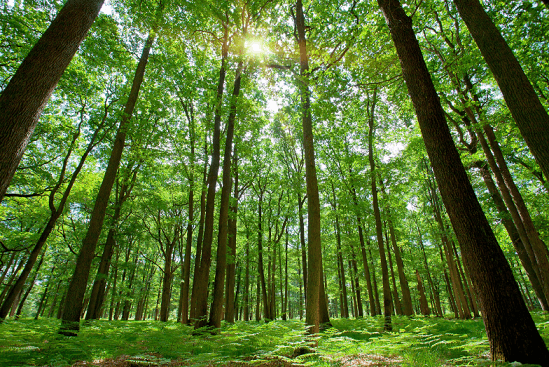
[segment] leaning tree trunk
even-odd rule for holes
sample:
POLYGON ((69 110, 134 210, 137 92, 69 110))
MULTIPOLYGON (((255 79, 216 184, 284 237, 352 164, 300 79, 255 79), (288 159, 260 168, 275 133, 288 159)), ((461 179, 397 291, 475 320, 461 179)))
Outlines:
POLYGON ((215 194, 219 168, 220 156, 220 136, 221 110, 226 72, 226 61, 228 53, 228 26, 224 24, 224 32, 222 48, 222 57, 217 89, 214 122, 214 131, 212 145, 212 155, 207 185, 208 187, 206 203, 204 235, 202 243, 202 252, 198 271, 195 275, 195 279, 197 292, 196 297, 195 323, 194 327, 196 329, 206 326, 208 322, 207 316, 208 308, 208 284, 211 262, 211 252, 212 248, 215 210, 215 194))
POLYGON ((4 196, 28 143, 41 114, 64 71, 67 67, 97 16, 104 0, 68 0, 42 36, 27 55, 6 87, 0 95, 0 202, 4 196))
POLYGON ((477 200, 452 139, 439 98, 434 87, 412 27, 411 18, 406 15, 398 0, 377 0, 383 12, 399 57, 403 73, 416 113, 425 144, 444 203, 461 247, 463 258, 481 303, 483 317, 493 359, 499 359, 546 365, 549 360, 549 353, 525 305, 512 272, 485 216, 477 200))
MULTIPOLYGON (((219 220, 219 227, 216 271, 214 283, 213 300, 210 315, 209 325, 217 329, 221 328, 222 313, 223 313, 225 280, 227 260, 227 250, 228 222, 232 180, 231 175, 231 166, 232 146, 237 109, 238 99, 240 92, 243 64, 241 60, 237 67, 232 96, 227 126, 223 167, 223 183, 221 196, 219 220)), ((243 52, 243 47, 240 51, 241 56, 243 52)))
POLYGON ((127 178, 124 178, 119 190, 116 194, 115 208, 112 220, 112 225, 108 232, 106 242, 104 247, 96 277, 94 281, 86 315, 86 320, 99 319, 101 316, 100 312, 104 303, 105 292, 112 256, 114 253, 116 242, 115 236, 119 218, 120 218, 122 206, 129 197, 134 185, 140 164, 130 171, 129 168, 133 165, 133 161, 128 166, 128 170, 132 178, 127 178))
POLYGON ((456 7, 474 39, 499 86, 508 107, 523 137, 543 172, 545 177, 549 177, 549 116, 540 101, 535 91, 512 51, 499 31, 485 11, 478 0, 454 0, 456 7))
POLYGON ((135 73, 132 86, 117 133, 106 171, 95 202, 89 223, 88 231, 83 241, 77 260, 75 269, 69 285, 68 292, 70 296, 66 298, 64 306, 62 323, 59 333, 69 336, 75 336, 79 329, 79 322, 92 261, 95 255, 95 250, 101 231, 110 195, 117 173, 125 143, 127 126, 134 110, 138 97, 150 51, 155 36, 151 33, 146 42, 135 73))
POLYGON ((68 184, 64 191, 60 201, 56 209, 54 202, 56 193, 64 182, 66 169, 80 133, 81 125, 79 125, 78 130, 74 135, 69 149, 65 157, 59 179, 49 196, 50 217, 31 253, 25 267, 17 280, 10 290, 10 292, 0 308, 0 322, 4 319, 16 296, 21 290, 36 261, 38 256, 54 228, 57 221, 63 212, 69 196, 78 176, 81 171, 88 156, 93 149, 98 143, 98 136, 104 125, 108 114, 108 107, 106 107, 102 121, 91 137, 86 149, 82 155, 78 164, 72 174, 68 184))

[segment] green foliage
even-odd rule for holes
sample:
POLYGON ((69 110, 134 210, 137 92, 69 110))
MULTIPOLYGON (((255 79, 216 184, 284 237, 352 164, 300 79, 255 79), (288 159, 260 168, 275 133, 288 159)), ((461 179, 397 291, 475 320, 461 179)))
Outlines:
MULTIPOLYGON (((221 335, 204 334, 193 337, 191 327, 173 322, 164 323, 152 322, 94 321, 85 325, 77 338, 65 337, 57 334, 58 321, 53 319, 8 321, 1 326, 0 343, 0 365, 5 366, 69 366, 78 361, 100 361, 108 359, 123 359, 136 365, 164 365, 168 363, 193 366, 226 365, 230 362, 241 365, 256 365, 276 359, 289 364, 313 366, 341 366, 346 361, 375 361, 380 366, 390 365, 411 366, 441 366, 492 365, 488 358, 489 347, 481 320, 454 320, 418 317, 394 317, 393 323, 394 332, 384 334, 382 317, 370 317, 356 320, 332 319, 333 326, 317 336, 318 347, 309 350, 312 340, 306 335, 303 323, 298 320, 223 324, 221 335), (299 355, 300 351, 313 352, 299 355)), ((534 318, 544 339, 549 341, 549 316, 542 314, 533 314, 534 318)))

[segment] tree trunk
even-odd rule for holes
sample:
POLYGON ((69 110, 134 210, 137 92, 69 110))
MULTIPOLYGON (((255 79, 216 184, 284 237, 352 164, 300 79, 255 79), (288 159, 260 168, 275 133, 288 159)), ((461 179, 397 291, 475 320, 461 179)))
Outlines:
MULTIPOLYGON (((348 318, 349 316, 346 283, 345 273, 342 253, 341 242, 341 232, 339 220, 339 214, 337 210, 337 201, 335 193, 335 189, 333 183, 332 184, 333 204, 332 204, 335 215, 335 226, 336 242, 337 256, 338 266, 340 277, 341 306, 341 318, 348 318)), ((363 249, 363 261, 365 253, 363 249)), ((366 269, 367 271, 367 264, 366 269)), ((371 282, 370 287, 371 289, 371 282)))
POLYGON ((320 276, 322 272, 321 251, 320 222, 320 206, 315 162, 312 126, 312 118, 310 106, 309 72, 308 56, 305 35, 305 20, 303 12, 302 0, 297 0, 296 5, 296 16, 295 20, 298 36, 298 42, 300 54, 300 77, 298 81, 301 99, 303 138, 303 145, 305 157, 306 178, 307 186, 308 216, 308 253, 307 300, 306 324, 310 326, 310 333, 318 333, 319 329, 319 302, 321 283, 320 276))
POLYGON ((534 363, 547 364, 549 353, 525 305, 511 270, 482 211, 453 142, 439 98, 434 87, 412 27, 412 21, 406 14, 397 0, 377 0, 385 17, 397 50, 404 76, 416 113, 427 151, 433 167, 445 206, 460 244, 464 261, 480 300, 484 322, 490 344, 492 358, 525 363, 534 363))
MULTIPOLYGON (((194 275, 192 291, 191 295, 189 323, 196 319, 196 311, 198 292, 198 288, 196 280, 196 277, 199 271, 201 260, 204 225, 206 209, 207 175, 207 159, 204 163, 203 178, 203 187, 201 191, 200 206, 200 217, 198 225, 199 229, 196 248, 195 264, 193 273, 194 275)), ((205 148, 205 156, 207 156, 207 151, 205 148)))
POLYGON ((211 254, 212 248, 215 210, 215 194, 219 168, 220 158, 220 134, 221 110, 226 72, 226 62, 228 51, 228 26, 224 24, 224 32, 222 44, 222 57, 217 89, 215 110, 214 117, 214 131, 212 145, 212 155, 207 184, 208 188, 205 211, 205 220, 204 235, 202 243, 202 251, 198 271, 195 275, 194 280, 197 286, 195 322, 194 328, 198 329, 207 325, 208 321, 207 317, 208 305, 208 287, 211 262, 211 254))
POLYGON ((300 233, 301 255, 301 265, 303 277, 303 285, 305 297, 307 292, 307 257, 306 252, 307 254, 307 248, 305 238, 305 228, 303 212, 303 205, 305 198, 302 199, 300 191, 298 189, 297 197, 298 201, 299 213, 299 227, 300 233))
POLYGON ((478 0, 454 0, 456 7, 474 39, 500 88, 506 103, 524 139, 546 177, 549 177, 549 116, 540 101, 536 93, 512 51, 499 31, 485 11, 478 0))
POLYGON ((430 309, 429 309, 424 289, 423 283, 418 270, 416 268, 416 276, 418 284, 417 285, 418 291, 420 298, 420 309, 421 313, 425 316, 429 316, 430 314, 430 309))
POLYGON ((13 286, 11 287, 7 297, 0 308, 0 323, 4 319, 16 296, 22 289, 26 280, 35 264, 38 257, 51 233, 55 227, 57 221, 63 212, 70 193, 78 176, 84 165, 86 158, 95 146, 98 135, 104 124, 106 118, 107 112, 106 112, 103 120, 92 136, 85 151, 81 157, 79 162, 71 177, 67 186, 64 191, 60 201, 56 209, 54 202, 56 193, 63 183, 65 177, 66 169, 80 133, 81 125, 79 125, 78 129, 73 136, 71 144, 63 162, 61 173, 58 181, 52 190, 49 196, 50 217, 33 249, 21 274, 13 286))
POLYGON ((355 317, 364 317, 363 310, 363 306, 361 298, 361 289, 359 281, 359 277, 357 264, 355 251, 354 246, 350 242, 352 261, 351 259, 352 268, 354 276, 353 280, 354 284, 354 288, 356 295, 356 307, 357 313, 355 317))
POLYGON ((387 222, 389 227, 390 237, 397 267, 398 274, 402 295, 402 311, 404 315, 409 316, 413 315, 413 310, 411 296, 409 287, 408 282, 406 276, 404 272, 404 266, 400 250, 397 244, 396 237, 393 224, 391 217, 391 212, 388 206, 388 213, 389 217, 387 222))
POLYGON ((228 219, 228 246, 230 250, 230 255, 232 260, 227 267, 227 277, 225 293, 225 320, 230 323, 234 323, 235 319, 235 294, 234 290, 235 286, 236 247, 237 225, 237 215, 239 194, 238 179, 237 154, 236 149, 233 155, 234 183, 233 203, 231 203, 230 208, 231 213, 228 219))
POLYGON ((247 230, 246 247, 246 266, 245 275, 244 298, 244 308, 243 317, 244 321, 250 321, 250 293, 249 295, 250 289, 250 265, 249 242, 249 235, 247 230))
POLYGON ((127 126, 131 117, 138 98, 140 86, 143 80, 148 57, 154 40, 154 36, 151 32, 146 42, 134 77, 132 86, 117 133, 107 168, 95 202, 89 223, 89 227, 77 259, 76 267, 70 282, 68 292, 71 296, 66 298, 62 322, 59 333, 68 336, 75 336, 79 329, 80 316, 83 305, 83 300, 87 285, 92 260, 95 254, 96 245, 101 232, 109 199, 121 158, 125 143, 127 126))
POLYGON ((374 159, 373 145, 374 127, 374 117, 375 107, 377 100, 377 89, 374 89, 373 96, 371 103, 371 110, 368 109, 369 134, 368 135, 370 174, 372 197, 372 202, 376 226, 376 232, 382 272, 383 292, 384 314, 384 331, 392 331, 391 317, 392 311, 392 301, 387 263, 385 252, 385 247, 383 243, 383 234, 380 210, 379 207, 376 180, 376 171, 374 159))
POLYGON ((98 14, 104 0, 68 0, 47 29, 25 58, 0 96, 0 201, 2 201, 41 114, 58 82, 85 37, 98 14))
POLYGON ((397 289, 396 280, 391 253, 390 245, 389 244, 389 240, 386 235, 387 256, 388 255, 390 274, 391 272, 392 290, 395 312, 398 316, 403 314, 402 310, 402 306, 397 289))
MULTIPOLYGON (((219 221, 218 244, 216 259, 217 263, 214 283, 213 302, 211 307, 209 325, 217 329, 221 328, 224 301, 225 279, 227 264, 227 247, 229 211, 232 179, 231 176, 231 165, 232 147, 237 109, 237 104, 240 92, 241 82, 243 67, 243 61, 239 61, 237 68, 230 105, 230 111, 227 124, 223 168, 223 179, 220 207, 219 221)), ((243 51, 243 43, 239 54, 242 55, 243 51)))
POLYGON ((542 308, 542 310, 547 311, 549 310, 549 305, 545 296, 543 288, 535 271, 531 260, 528 254, 516 227, 512 220, 509 212, 494 182, 489 170, 484 162, 479 162, 477 166, 483 178, 484 182, 497 209, 511 241, 516 251, 520 261, 530 281, 542 308))

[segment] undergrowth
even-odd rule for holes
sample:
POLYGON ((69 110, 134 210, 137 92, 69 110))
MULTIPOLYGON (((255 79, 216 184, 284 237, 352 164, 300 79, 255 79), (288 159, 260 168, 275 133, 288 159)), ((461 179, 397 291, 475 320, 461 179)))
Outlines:
MULTIPOLYGON (((67 337, 56 334, 60 323, 54 319, 6 321, 0 326, 0 366, 70 366, 79 361, 87 361, 100 366, 114 360, 122 360, 124 366, 158 366, 162 365, 199 366, 294 365, 319 366, 496 366, 512 366, 504 363, 493 364, 489 360, 489 347, 482 320, 455 320, 417 317, 393 317, 393 332, 382 332, 382 317, 368 317, 356 320, 334 319, 331 326, 313 340, 306 335, 304 323, 299 320, 224 324, 219 335, 207 333, 193 337, 191 327, 171 322, 163 323, 152 321, 95 321, 82 326, 78 337, 67 337), (315 343, 319 345, 312 350, 308 348, 315 343)), ((549 343, 549 316, 540 313, 532 315, 545 341, 549 343)))

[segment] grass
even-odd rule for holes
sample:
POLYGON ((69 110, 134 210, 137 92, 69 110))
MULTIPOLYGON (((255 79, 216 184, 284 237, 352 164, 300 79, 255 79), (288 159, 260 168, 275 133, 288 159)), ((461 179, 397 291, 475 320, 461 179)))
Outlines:
MULTIPOLYGON (((281 366, 301 365, 319 366, 513 366, 505 363, 494 364, 488 360, 489 347, 481 320, 454 320, 418 317, 393 317, 393 332, 387 333, 382 331, 382 317, 369 317, 357 320, 332 319, 333 326, 312 340, 306 335, 304 323, 297 320, 287 321, 277 321, 266 324, 262 322, 238 322, 234 325, 224 324, 221 335, 204 334, 200 336, 193 336, 191 327, 171 322, 163 323, 151 321, 96 321, 82 327, 78 338, 57 335, 58 319, 7 321, 0 327, 0 366, 71 366, 80 361, 79 365, 144 366, 244 366, 248 365, 281 366), (316 352, 297 356, 296 351, 312 344, 317 343, 316 352)), ((535 313, 533 317, 545 341, 549 343, 549 315, 535 313)))

